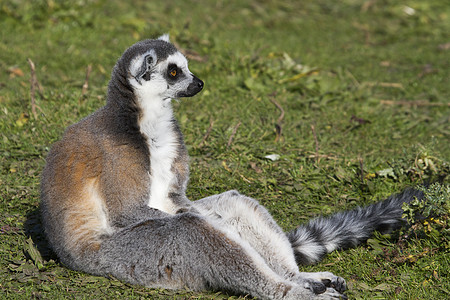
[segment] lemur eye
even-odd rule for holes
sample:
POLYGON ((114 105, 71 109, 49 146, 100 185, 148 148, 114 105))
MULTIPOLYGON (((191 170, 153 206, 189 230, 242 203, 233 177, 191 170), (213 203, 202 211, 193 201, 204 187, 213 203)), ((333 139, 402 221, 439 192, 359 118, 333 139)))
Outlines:
POLYGON ((152 64, 153 60, 154 59, 150 56, 147 56, 146 59, 147 64, 150 65, 152 64))
POLYGON ((182 71, 177 65, 172 63, 173 64, 169 64, 167 71, 167 76, 171 79, 175 79, 179 77, 182 73, 182 71))

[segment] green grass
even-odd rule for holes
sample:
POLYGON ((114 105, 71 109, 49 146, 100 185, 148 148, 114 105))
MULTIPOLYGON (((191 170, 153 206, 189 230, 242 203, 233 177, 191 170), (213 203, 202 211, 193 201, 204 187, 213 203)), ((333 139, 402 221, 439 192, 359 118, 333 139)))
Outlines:
MULTIPOLYGON (((194 51, 198 59, 191 59, 190 69, 207 84, 200 95, 174 104, 191 156, 191 179, 188 194, 193 199, 233 189, 258 199, 265 205, 284 229, 288 230, 312 217, 370 203, 423 181, 443 179, 448 186, 450 119, 450 62, 449 57, 450 7, 443 1, 363 1, 347 0, 334 3, 325 0, 283 1, 107 1, 35 1, 7 0, 0 4, 0 283, 1 298, 80 298, 101 299, 124 298, 229 298, 223 293, 152 290, 68 270, 52 260, 43 240, 37 212, 39 201, 39 178, 48 149, 61 135, 65 128, 103 105, 110 72, 116 60, 127 47, 140 39, 155 37, 166 32, 184 50, 194 51), (37 79, 43 88, 43 98, 37 93, 38 117, 32 117, 30 102, 30 72, 27 57, 35 63, 37 79), (284 110, 281 139, 277 142, 276 124, 281 112, 271 100, 275 100, 284 110), (82 95, 87 65, 92 66, 87 93, 82 95), (281 158, 275 161, 265 158, 268 154, 278 154, 281 158), (43 260, 35 248, 44 254, 43 260)), ((375 238, 366 245, 351 250, 334 252, 318 265, 299 268, 306 271, 328 270, 346 278, 349 284, 349 297, 359 299, 442 299, 450 297, 449 247, 427 235, 399 239, 375 238)))

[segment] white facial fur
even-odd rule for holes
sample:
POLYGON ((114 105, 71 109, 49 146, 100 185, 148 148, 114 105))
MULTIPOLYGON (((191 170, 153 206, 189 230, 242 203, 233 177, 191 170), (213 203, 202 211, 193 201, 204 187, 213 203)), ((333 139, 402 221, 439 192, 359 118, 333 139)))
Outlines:
POLYGON ((169 99, 176 98, 178 93, 187 89, 189 85, 193 80, 193 76, 188 67, 187 59, 179 52, 170 55, 167 59, 156 64, 157 60, 155 50, 150 50, 132 61, 130 65, 130 73, 132 76, 129 81, 133 87, 138 98, 154 101, 168 100, 169 99), (138 77, 143 68, 144 60, 147 55, 151 55, 155 64, 150 67, 151 73, 150 80, 147 81, 138 77), (182 72, 182 74, 178 80, 174 82, 169 82, 166 77, 168 67, 172 64, 176 65, 182 72))

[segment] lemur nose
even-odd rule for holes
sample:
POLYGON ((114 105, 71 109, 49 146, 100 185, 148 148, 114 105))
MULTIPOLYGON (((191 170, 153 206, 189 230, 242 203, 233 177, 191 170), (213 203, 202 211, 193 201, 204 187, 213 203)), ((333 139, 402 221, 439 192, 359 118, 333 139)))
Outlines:
POLYGON ((177 97, 191 97, 193 96, 202 90, 204 85, 204 82, 195 76, 193 74, 193 80, 189 85, 185 91, 181 91, 177 93, 177 97))

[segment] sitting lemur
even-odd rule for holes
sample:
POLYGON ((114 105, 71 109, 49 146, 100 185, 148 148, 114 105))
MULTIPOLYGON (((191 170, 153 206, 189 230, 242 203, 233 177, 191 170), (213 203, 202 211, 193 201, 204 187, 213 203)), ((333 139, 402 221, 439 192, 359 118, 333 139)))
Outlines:
POLYGON ((61 140, 55 143, 48 155, 41 182, 41 212, 46 235, 52 248, 62 263, 72 269, 103 276, 111 276, 130 283, 155 288, 205 290, 222 290, 238 294, 248 294, 263 299, 345 299, 346 281, 328 272, 308 273, 300 272, 297 264, 309 264, 318 261, 326 254, 336 249, 354 246, 370 237, 374 230, 388 231, 402 223, 402 204, 422 195, 411 189, 373 205, 315 219, 285 234, 265 208, 256 201, 235 191, 230 191, 195 201, 188 200, 185 193, 189 176, 188 155, 179 126, 174 116, 171 103, 172 99, 193 96, 202 90, 203 82, 189 71, 187 59, 169 41, 167 34, 158 38, 138 42, 125 51, 114 67, 108 88, 106 105, 66 130, 61 140))

